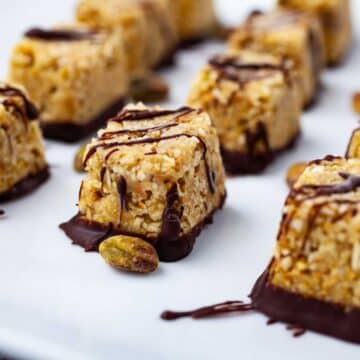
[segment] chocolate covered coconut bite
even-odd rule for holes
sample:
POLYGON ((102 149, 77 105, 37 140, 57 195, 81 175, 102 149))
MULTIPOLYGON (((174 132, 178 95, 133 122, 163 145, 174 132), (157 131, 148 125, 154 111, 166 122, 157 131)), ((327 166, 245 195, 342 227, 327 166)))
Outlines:
POLYGON ((120 33, 97 32, 77 25, 69 25, 50 30, 34 29, 27 32, 22 40, 18 43, 13 52, 8 77, 11 82, 22 85, 27 91, 37 106, 40 112, 40 121, 45 137, 66 141, 76 141, 86 136, 104 124, 105 120, 114 115, 121 109, 128 89, 128 79, 124 54, 120 33))
POLYGON ((0 186, 0 202, 9 201, 29 193, 34 190, 49 178, 49 171, 45 158, 41 132, 37 120, 38 116, 38 112, 34 105, 30 102, 24 92, 18 88, 2 83, 0 83, 0 186))
POLYGON ((231 54, 217 56, 211 59, 208 64, 199 74, 190 92, 188 103, 192 106, 203 109, 208 112, 217 130, 220 140, 221 150, 226 170, 230 173, 238 174, 259 173, 273 160, 275 155, 293 145, 299 133, 299 121, 302 105, 302 99, 298 84, 296 75, 292 72, 291 63, 284 62, 272 56, 248 51, 244 51, 235 55, 231 54))
POLYGON ((77 20, 95 29, 104 28, 111 30, 121 29, 124 37, 125 49, 125 53, 128 59, 128 68, 132 77, 141 77, 148 69, 159 66, 170 61, 177 43, 176 25, 169 8, 165 2, 158 0, 81 0, 77 9, 77 20))
POLYGON ((162 261, 176 261, 188 255, 192 250, 196 238, 206 224, 211 222, 213 214, 222 206, 225 198, 224 173, 216 130, 212 125, 209 116, 203 111, 185 107, 175 110, 164 110, 160 108, 148 108, 141 105, 128 105, 119 115, 109 121, 106 129, 100 131, 97 138, 89 144, 84 155, 84 162, 87 173, 80 190, 78 215, 60 226, 74 242, 89 251, 98 249, 101 242, 109 236, 119 234, 136 236, 149 242, 155 247, 162 261))
POLYGON ((265 14, 257 12, 252 13, 244 24, 238 28, 230 39, 230 47, 234 50, 250 49, 258 51, 271 53, 286 59, 291 59, 300 75, 304 106, 307 106, 314 102, 318 89, 321 71, 325 64, 325 49, 323 33, 321 25, 318 19, 313 15, 297 11, 283 10, 278 10, 265 14))
POLYGON ((278 0, 279 5, 285 8, 301 10, 315 14, 321 21, 324 30, 326 49, 327 59, 328 65, 335 65, 342 61, 349 50, 352 40, 352 29, 350 9, 350 0, 278 0))
POLYGON ((255 285, 251 295, 254 308, 264 313, 272 319, 281 321, 349 341, 360 343, 360 192, 360 160, 328 157, 323 160, 313 162, 307 168, 294 186, 285 204, 284 213, 273 258, 268 268, 255 285))

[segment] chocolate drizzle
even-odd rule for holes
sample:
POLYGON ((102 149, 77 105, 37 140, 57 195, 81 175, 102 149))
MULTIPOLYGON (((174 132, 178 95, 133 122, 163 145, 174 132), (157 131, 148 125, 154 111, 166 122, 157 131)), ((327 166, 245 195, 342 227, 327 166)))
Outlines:
POLYGON ((100 140, 107 140, 119 135, 130 134, 147 134, 149 133, 163 130, 178 126, 180 124, 176 123, 168 123, 170 124, 161 125, 153 127, 148 128, 136 129, 124 129, 116 131, 106 132, 101 135, 100 140))
POLYGON ((154 119, 154 118, 178 114, 178 117, 191 112, 196 111, 189 107, 181 107, 180 109, 174 110, 130 110, 126 109, 121 112, 115 117, 109 120, 114 122, 137 121, 143 121, 147 120, 150 121, 154 119))
MULTIPOLYGON (((7 85, 3 86, 5 87, 0 87, 0 95, 8 97, 20 97, 22 100, 24 104, 27 118, 30 120, 34 120, 38 118, 39 117, 39 113, 37 109, 33 103, 29 101, 25 95, 21 90, 11 86, 7 85)), ((4 105, 14 107, 18 113, 19 113, 23 116, 23 111, 16 103, 8 101, 10 99, 6 99, 4 103, 4 105)))
POLYGON ((297 189, 294 189, 290 195, 291 198, 295 198, 297 194, 305 195, 303 201, 305 200, 323 196, 329 196, 339 194, 345 194, 357 190, 360 186, 360 176, 351 174, 349 173, 339 172, 340 177, 344 179, 345 181, 336 184, 330 185, 305 185, 297 189))
POLYGON ((119 209, 119 223, 121 223, 121 221, 122 215, 125 210, 127 210, 127 204, 126 200, 127 184, 126 179, 122 176, 121 176, 118 181, 117 184, 117 188, 119 195, 120 206, 119 209))
POLYGON ((174 242, 179 238, 181 230, 181 224, 180 215, 177 209, 176 204, 179 199, 179 196, 176 183, 174 184, 167 193, 166 198, 166 205, 162 217, 162 226, 160 236, 160 243, 163 239, 167 242, 174 242))
POLYGON ((248 152, 250 156, 254 156, 256 153, 256 148, 260 142, 261 143, 262 143, 264 147, 264 153, 269 154, 270 157, 272 153, 272 151, 269 143, 267 130, 265 126, 262 122, 258 122, 256 130, 254 133, 249 130, 246 130, 245 135, 246 133, 246 141, 248 152))
POLYGON ((150 138, 138 139, 126 142, 116 142, 102 143, 95 145, 89 149, 84 159, 84 166, 88 161, 96 152, 99 148, 108 149, 113 149, 106 156, 105 161, 107 161, 115 152, 119 150, 119 147, 124 146, 130 146, 142 144, 148 144, 157 143, 162 141, 174 139, 182 137, 193 138, 197 138, 203 147, 203 159, 205 163, 205 167, 209 186, 211 192, 215 194, 215 185, 214 176, 207 161, 207 146, 205 142, 199 136, 182 133, 162 137, 158 138, 150 138))
POLYGON ((241 301, 229 301, 217 304, 200 308, 195 310, 178 312, 174 311, 164 311, 161 315, 162 320, 170 321, 175 320, 186 317, 190 317, 193 319, 202 319, 215 316, 232 313, 239 313, 250 312, 254 310, 252 304, 246 304, 241 301))
POLYGON ((237 82, 242 85, 252 81, 254 81, 269 77, 276 72, 282 72, 286 74, 288 70, 284 64, 259 63, 255 63, 243 62, 240 57, 228 56, 214 56, 208 63, 219 72, 221 76, 229 80, 237 82))
POLYGON ((37 39, 45 41, 76 41, 89 40, 93 38, 97 33, 96 31, 85 30, 63 29, 46 30, 38 28, 33 28, 25 33, 25 37, 33 39, 37 39))

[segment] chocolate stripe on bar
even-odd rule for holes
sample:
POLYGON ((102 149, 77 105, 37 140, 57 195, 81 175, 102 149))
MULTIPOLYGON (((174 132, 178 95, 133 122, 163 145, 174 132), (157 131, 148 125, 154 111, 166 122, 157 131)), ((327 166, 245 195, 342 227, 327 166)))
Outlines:
POLYGON ((176 110, 130 110, 126 109, 121 112, 115 117, 108 121, 120 122, 129 121, 152 120, 157 117, 161 117, 170 115, 174 115, 178 114, 182 116, 183 115, 194 111, 196 110, 189 107, 182 107, 176 110))
POLYGON ((207 152, 207 146, 203 139, 197 135, 183 134, 176 134, 157 138, 149 138, 134 140, 127 142, 116 142, 104 143, 95 145, 89 149, 85 157, 84 162, 84 167, 87 162, 96 152, 100 148, 107 149, 116 148, 106 155, 105 160, 106 162, 112 154, 119 150, 118 148, 122 146, 129 146, 143 144, 147 144, 156 143, 167 140, 183 137, 192 138, 196 138, 200 142, 203 147, 203 158, 205 165, 209 187, 211 192, 215 194, 215 186, 214 175, 210 168, 206 158, 207 152))
MULTIPOLYGON (((20 97, 22 100, 24 104, 26 112, 26 114, 29 120, 34 120, 38 118, 39 117, 39 113, 37 109, 33 103, 29 101, 23 92, 19 89, 12 87, 8 85, 3 86, 5 87, 0 87, 0 94, 1 96, 10 97, 20 97)), ((3 104, 6 105, 16 107, 17 111, 23 114, 23 111, 15 103, 11 103, 7 101, 7 104, 3 104)))
POLYGON ((103 133, 100 138, 100 140, 107 140, 112 138, 117 135, 129 134, 133 134, 144 133, 144 134, 148 133, 162 130, 177 126, 180 125, 177 123, 169 123, 171 124, 167 124, 149 128, 135 129, 124 129, 116 131, 108 132, 103 133))
POLYGON ((297 189, 295 189, 291 192, 290 197, 294 198, 298 195, 302 195, 306 196, 301 200, 303 201, 322 196, 329 196, 339 194, 345 194, 357 190, 360 186, 360 176, 348 173, 343 172, 339 172, 339 174, 345 181, 336 184, 330 185, 305 185, 297 189))
POLYGON ((33 39, 37 39, 45 41, 75 41, 88 40, 93 38, 97 33, 96 31, 84 30, 63 29, 59 30, 46 30, 38 28, 32 28, 24 34, 25 37, 33 39))
POLYGON ((274 72, 281 72, 287 75, 288 71, 285 64, 257 63, 252 63, 244 62, 238 57, 220 56, 216 56, 209 60, 209 65, 218 71, 222 77, 239 83, 244 84, 248 82, 262 79, 266 78, 274 74, 274 72))
POLYGON ((127 207, 126 196, 127 188, 127 184, 126 180, 122 175, 118 181, 117 186, 117 187, 119 195, 120 205, 119 210, 120 208, 119 215, 119 223, 121 223, 121 220, 123 212, 125 211, 127 207))

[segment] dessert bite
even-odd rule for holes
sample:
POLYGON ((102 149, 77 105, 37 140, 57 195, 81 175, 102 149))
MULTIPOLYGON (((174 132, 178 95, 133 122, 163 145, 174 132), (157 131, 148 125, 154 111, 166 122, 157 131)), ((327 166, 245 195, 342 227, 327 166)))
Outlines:
POLYGON ((291 59, 300 75, 301 86, 304 106, 309 106, 314 102, 319 88, 321 70, 322 70, 325 64, 325 50, 322 27, 317 18, 313 15, 297 11, 283 10, 279 10, 268 13, 255 12, 250 15, 245 23, 236 30, 229 40, 230 48, 234 50, 240 49, 249 49, 262 52, 272 53, 284 59, 291 59))
POLYGON ((176 25, 181 44, 183 46, 191 45, 201 41, 213 35, 217 29, 218 23, 213 0, 199 0, 195 1, 191 0, 159 0, 168 4, 172 12, 176 25))
POLYGON ((348 0, 278 0, 279 5, 285 8, 306 11, 315 14, 320 20, 324 29, 327 63, 330 65, 335 65, 341 62, 348 52, 352 41, 352 29, 350 9, 350 1, 348 0))
POLYGON ((164 110, 158 107, 149 108, 140 104, 128 106, 114 118, 109 121, 107 127, 98 133, 98 137, 89 144, 84 155, 84 162, 87 175, 82 183, 79 196, 79 214, 61 227, 74 243, 84 247, 87 251, 96 250, 104 239, 112 235, 128 235, 137 237, 147 241, 155 247, 162 261, 176 261, 188 255, 192 250, 196 238, 206 224, 211 222, 213 214, 222 207, 225 198, 224 173, 216 130, 212 125, 209 116, 203 111, 185 107, 175 110, 164 110))
POLYGON ((254 308, 264 313, 272 319, 281 321, 349 341, 360 343, 360 224, 360 159, 347 159, 330 157, 310 163, 293 188, 285 204, 284 213, 273 258, 268 268, 255 285, 251 297, 254 308))
POLYGON ((299 134, 300 126, 299 122, 302 106, 302 99, 297 81, 291 70, 291 64, 269 55, 247 51, 243 51, 236 54, 229 54, 217 56, 211 59, 206 67, 201 71, 192 88, 188 100, 188 105, 201 108, 208 112, 218 132, 224 164, 227 171, 233 174, 241 174, 260 173, 274 159, 274 155, 292 146, 299 134))
POLYGON ((99 32, 77 25, 66 25, 51 30, 33 29, 27 32, 24 37, 15 48, 12 55, 8 78, 12 83, 19 84, 24 87, 40 111, 40 121, 45 137, 70 142, 79 140, 101 127, 108 118, 115 115, 122 108, 128 88, 128 79, 124 54, 120 33, 99 32))
POLYGON ((38 112, 34 105, 30 102, 24 92, 18 88, 0 82, 0 188, 0 202, 12 200, 29 193, 35 189, 48 179, 49 175, 49 170, 45 158, 41 132, 37 121, 38 116, 38 112))
POLYGON ((148 69, 161 66, 172 61, 173 54, 178 40, 176 30, 176 25, 169 7, 164 1, 158 0, 81 0, 77 9, 77 17, 78 21, 96 29, 105 28, 112 31, 118 29, 123 33, 125 48, 125 53, 128 59, 128 68, 132 78, 138 78, 143 76, 148 69))

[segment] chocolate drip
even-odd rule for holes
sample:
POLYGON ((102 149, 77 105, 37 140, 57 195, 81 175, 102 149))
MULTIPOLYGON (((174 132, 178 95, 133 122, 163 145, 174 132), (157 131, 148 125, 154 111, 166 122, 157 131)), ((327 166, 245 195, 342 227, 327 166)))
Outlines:
MULTIPOLYGON (((37 109, 33 103, 28 100, 24 93, 20 90, 16 88, 7 85, 4 87, 0 88, 0 95, 5 96, 12 97, 16 97, 16 96, 21 98, 24 104, 26 112, 27 118, 30 120, 34 120, 38 118, 39 117, 39 113, 37 109)), ((15 109, 23 115, 23 111, 16 104, 12 102, 6 101, 6 102, 8 106, 12 105, 15 109)))
POLYGON ((298 337, 303 336, 306 332, 307 331, 303 328, 297 325, 290 324, 286 326, 286 329, 293 332, 293 337, 298 337))
POLYGON ((245 63, 238 57, 226 57, 216 56, 209 61, 209 64, 219 72, 221 76, 232 81, 238 82, 240 84, 245 84, 249 82, 266 78, 272 75, 275 71, 287 72, 285 65, 279 64, 281 65, 266 63, 245 63))
POLYGON ((25 37, 33 39, 37 39, 47 41, 75 41, 88 40, 94 37, 98 32, 86 30, 79 31, 81 30, 66 29, 56 30, 46 30, 38 28, 33 28, 25 33, 25 37))
POLYGON ((195 111, 195 110, 189 107, 182 107, 176 110, 130 110, 126 109, 118 114, 119 115, 109 120, 112 121, 119 122, 130 121, 134 121, 153 120, 154 118, 166 116, 171 115, 177 115, 175 114, 183 115, 183 113, 189 113, 195 111))
POLYGON ((0 216, 4 216, 5 215, 5 211, 1 209, 0 210, 0 216))
POLYGON ((117 188, 119 195, 120 205, 119 210, 120 208, 119 217, 119 223, 121 223, 121 220, 123 212, 127 209, 126 196, 127 188, 127 184, 126 179, 122 176, 121 176, 117 184, 117 188))
MULTIPOLYGON (((205 142, 199 136, 182 133, 162 137, 158 138, 151 138, 139 139, 126 142, 116 142, 104 143, 95 145, 91 148, 89 150, 85 157, 84 161, 84 165, 86 165, 87 161, 96 153, 97 149, 101 148, 105 149, 118 148, 122 146, 129 146, 143 144, 148 144, 157 143, 161 141, 173 139, 182 137, 193 138, 197 138, 203 147, 203 159, 205 163, 206 172, 209 186, 211 192, 215 194, 215 186, 214 175, 210 168, 206 158, 207 152, 207 146, 205 142)), ((114 149, 106 155, 105 161, 107 161, 111 155, 115 153, 119 149, 114 149)))
POLYGON ((163 239, 167 242, 172 242, 177 241, 180 235, 181 229, 181 224, 180 215, 176 207, 176 204, 179 199, 179 196, 176 183, 174 184, 168 192, 166 196, 166 205, 162 217, 162 225, 160 237, 160 243, 163 239))
POLYGON ((250 130, 246 130, 245 134, 246 136, 246 141, 248 152, 249 155, 252 156, 256 155, 256 148, 259 143, 263 144, 265 148, 264 153, 267 154, 272 155, 272 150, 271 150, 268 138, 267 130, 265 126, 262 122, 258 122, 256 130, 253 134, 250 130))
POLYGON ((105 166, 103 166, 100 171, 100 176, 99 174, 101 185, 101 191, 103 191, 104 183, 104 178, 106 173, 106 169, 107 170, 105 166))
POLYGON ((190 317, 193 319, 201 319, 215 316, 224 314, 235 313, 240 313, 249 312, 254 310, 252 304, 246 304, 241 301, 229 301, 205 307, 203 307, 195 310, 179 312, 171 311, 164 311, 161 315, 161 319, 168 321, 179 319, 179 318, 190 317))
POLYGON ((124 129, 116 131, 108 132, 103 133, 101 137, 100 136, 100 140, 106 140, 110 139, 115 136, 119 135, 130 134, 141 134, 141 133, 145 134, 149 133, 166 129, 180 125, 177 123, 168 123, 170 124, 161 125, 153 127, 148 128, 136 129, 124 129))

